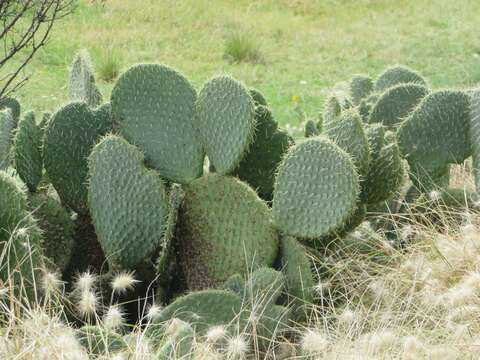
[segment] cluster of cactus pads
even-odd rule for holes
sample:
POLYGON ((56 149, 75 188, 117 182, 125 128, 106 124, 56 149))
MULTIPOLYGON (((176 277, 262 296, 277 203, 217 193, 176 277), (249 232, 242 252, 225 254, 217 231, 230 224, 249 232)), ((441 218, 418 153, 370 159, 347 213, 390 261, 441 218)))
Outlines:
POLYGON ((279 127, 261 93, 228 76, 218 76, 205 83, 198 93, 185 76, 165 65, 145 64, 133 66, 120 76, 112 90, 110 102, 103 103, 87 55, 81 52, 73 62, 70 83, 71 102, 38 121, 32 112, 21 115, 19 102, 10 98, 0 100, 0 259, 0 282, 14 282, 20 273, 31 288, 42 267, 62 273, 64 281, 71 281, 76 273, 90 269, 106 272, 107 277, 120 271, 133 271, 144 284, 138 298, 153 296, 166 304, 149 333, 154 338, 167 332, 163 323, 177 317, 176 335, 187 339, 179 350, 174 339, 159 346, 159 355, 172 351, 189 351, 193 331, 200 333, 219 325, 241 332, 253 326, 264 340, 282 332, 290 321, 301 321, 309 315, 309 305, 316 301, 313 289, 317 276, 310 256, 335 239, 345 236, 365 220, 368 210, 397 196, 408 174, 419 195, 438 188, 447 193, 449 166, 473 155, 474 164, 480 162, 480 93, 469 94, 453 90, 432 91, 420 74, 399 65, 388 69, 375 80, 363 75, 352 78, 348 95, 328 97, 320 122, 307 121, 305 138, 295 140, 279 127), (247 306, 254 299, 261 299, 260 306, 247 306))

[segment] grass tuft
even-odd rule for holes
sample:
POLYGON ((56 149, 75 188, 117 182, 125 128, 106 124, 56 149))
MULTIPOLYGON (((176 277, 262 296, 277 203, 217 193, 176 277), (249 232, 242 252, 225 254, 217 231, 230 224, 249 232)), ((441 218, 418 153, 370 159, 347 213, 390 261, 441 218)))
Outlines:
POLYGON ((224 54, 224 58, 230 62, 235 63, 247 62, 252 63, 259 63, 263 62, 263 57, 258 45, 250 32, 237 31, 230 32, 225 41, 224 54))

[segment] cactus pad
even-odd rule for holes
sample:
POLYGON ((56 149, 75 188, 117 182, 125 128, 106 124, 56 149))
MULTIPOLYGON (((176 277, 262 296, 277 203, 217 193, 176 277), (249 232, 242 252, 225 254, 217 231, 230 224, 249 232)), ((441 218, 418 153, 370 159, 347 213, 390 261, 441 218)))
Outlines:
POLYGON ((352 158, 357 169, 360 174, 367 174, 369 163, 369 152, 368 141, 364 131, 363 124, 360 117, 355 109, 350 109, 343 112, 337 120, 329 123, 324 129, 324 134, 342 149, 352 156, 352 158))
POLYGON ((180 210, 179 222, 177 228, 179 264, 186 278, 188 289, 198 289, 220 285, 230 276, 236 273, 243 274, 249 267, 268 266, 272 265, 276 257, 278 246, 277 235, 270 222, 270 210, 267 206, 248 185, 232 177, 227 177, 211 173, 205 177, 196 180, 185 188, 185 198, 180 210))
POLYGON ((17 123, 19 119, 21 111, 21 106, 19 102, 14 98, 9 97, 5 97, 5 98, 0 99, 0 110, 9 109, 11 110, 14 121, 17 123))
POLYGON ((232 173, 240 179, 248 183, 254 189, 255 189, 261 198, 267 201, 271 201, 272 197, 276 169, 284 154, 293 142, 293 139, 285 132, 279 129, 269 109, 261 105, 256 107, 256 120, 255 139, 249 150, 249 151, 232 173))
POLYGON ((10 109, 6 109, 1 111, 0 112, 0 170, 4 170, 8 167, 10 163, 11 149, 13 134, 15 127, 15 122, 12 116, 12 113, 10 109))
POLYGON ((137 146, 144 152, 147 164, 159 171, 161 176, 174 182, 187 183, 201 175, 203 170, 204 154, 194 122, 196 93, 188 80, 181 74, 167 66, 156 64, 141 64, 131 68, 120 77, 112 91, 111 102, 113 114, 121 133, 128 141, 137 146))
POLYGON ((402 122, 409 114, 420 102, 428 93, 428 89, 421 85, 409 83, 410 84, 400 84, 390 88, 383 93, 373 107, 371 111, 369 122, 372 123, 382 123, 386 126, 391 127, 395 126, 402 122))
POLYGON ((369 96, 373 89, 373 83, 372 79, 368 76, 364 75, 357 75, 352 78, 350 85, 350 95, 352 102, 356 105, 360 104, 361 101, 369 96))
POLYGON ((459 163, 464 161, 471 153, 469 133, 469 98, 465 93, 458 91, 438 91, 426 96, 415 110, 402 124, 398 129, 397 134, 398 142, 402 153, 411 165, 415 163, 427 170, 443 168, 449 163, 459 163))
POLYGON ((265 98, 261 92, 259 90, 255 89, 250 89, 249 92, 254 102, 255 106, 261 105, 264 106, 268 106, 265 98))
POLYGON ((305 137, 311 137, 319 135, 319 131, 318 131, 316 123, 312 120, 310 118, 305 124, 305 129, 304 133, 305 137))
POLYGON ((89 158, 88 162, 90 183, 88 194, 90 210, 99 241, 106 256, 112 264, 117 264, 124 268, 132 269, 153 255, 160 245, 164 231, 166 216, 168 209, 168 203, 163 182, 154 171, 149 171, 144 167, 142 153, 136 148, 121 138, 113 135, 109 135, 102 139, 100 143, 96 145, 89 158))
POLYGON ((329 233, 337 227, 341 227, 354 211, 356 201, 359 191, 359 181, 358 176, 350 156, 333 143, 325 138, 317 137, 308 139, 291 148, 280 164, 276 180, 273 201, 273 220, 276 228, 285 234, 306 238, 316 238, 329 233))
POLYGON ((212 79, 205 84, 199 94, 197 105, 197 123, 206 151, 207 156, 217 172, 221 174, 226 174, 232 171, 239 163, 245 155, 253 140, 255 128, 255 118, 254 103, 247 89, 239 82, 228 76, 221 76, 212 79))
POLYGON ((35 192, 38 185, 42 178, 43 165, 42 150, 42 131, 37 125, 35 121, 35 117, 33 112, 28 112, 19 123, 18 126, 14 141, 13 154, 15 166, 19 176, 27 186, 31 192, 35 192))
POLYGON ((480 90, 478 90, 473 93, 471 97, 470 120, 470 140, 472 148, 472 160, 473 170, 475 178, 475 183, 476 191, 480 194, 480 90))
POLYGON ((379 92, 383 92, 389 88, 399 84, 406 83, 413 83, 424 86, 427 86, 426 82, 423 77, 413 70, 401 65, 397 65, 388 68, 380 75, 375 84, 375 90, 379 92))
POLYGON ((88 168, 87 159, 93 147, 101 137, 112 130, 112 122, 101 114, 97 116, 97 112, 90 109, 86 103, 69 103, 55 113, 45 129, 43 151, 45 168, 48 176, 63 202, 77 212, 87 212, 87 178, 88 168))
POLYGON ((86 50, 79 51, 73 60, 70 75, 70 85, 69 83, 70 99, 73 101, 78 101, 85 102, 88 106, 95 107, 99 105, 102 100, 102 96, 95 83, 94 73, 89 54, 86 50))

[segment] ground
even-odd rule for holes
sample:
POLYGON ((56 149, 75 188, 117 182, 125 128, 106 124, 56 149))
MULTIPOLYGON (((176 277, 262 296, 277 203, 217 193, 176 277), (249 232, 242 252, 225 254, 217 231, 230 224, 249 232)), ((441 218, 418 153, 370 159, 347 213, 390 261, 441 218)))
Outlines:
POLYGON ((110 78, 133 64, 141 62, 158 62, 167 64, 182 72, 199 88, 201 84, 215 74, 228 73, 252 87, 258 88, 265 94, 278 121, 284 125, 297 126, 306 117, 315 118, 321 109, 325 97, 334 84, 348 80, 354 73, 366 73, 376 76, 389 64, 402 63, 416 69, 429 79, 432 87, 472 87, 480 81, 480 39, 477 32, 480 2, 473 0, 452 1, 448 0, 419 1, 415 0, 267 0, 260 1, 194 0, 107 0, 103 6, 91 1, 81 1, 75 14, 59 23, 48 46, 44 48, 29 68, 33 78, 18 94, 26 109, 53 111, 67 100, 67 81, 68 67, 76 51, 85 47, 89 50, 98 73, 100 89, 108 96, 114 83, 110 78), (233 48, 245 45, 253 51, 252 60, 233 62, 225 54, 228 41, 233 48), (233 42, 239 36, 239 44, 233 42))

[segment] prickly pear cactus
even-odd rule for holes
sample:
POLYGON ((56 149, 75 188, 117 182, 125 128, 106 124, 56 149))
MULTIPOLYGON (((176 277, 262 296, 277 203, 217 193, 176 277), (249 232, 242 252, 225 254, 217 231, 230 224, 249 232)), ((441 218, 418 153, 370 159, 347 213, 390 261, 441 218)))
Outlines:
POLYGON ((264 96, 259 90, 253 88, 249 90, 250 95, 252 98, 254 102, 255 106, 261 105, 264 106, 268 106, 267 103, 267 102, 264 96))
POLYGON ((321 137, 307 139, 291 148, 282 161, 279 167, 275 185, 273 200, 273 221, 276 228, 284 234, 306 238, 317 238, 327 234, 345 223, 354 210, 357 197, 359 193, 359 179, 352 160, 349 155, 328 139, 321 137))
POLYGON ((278 247, 277 235, 270 222, 270 210, 267 206, 248 185, 232 177, 227 177, 212 173, 193 182, 185 188, 185 198, 180 210, 179 221, 177 226, 178 258, 179 265, 186 278, 186 284, 189 289, 201 289, 220 285, 230 276, 236 273, 245 273, 246 267, 271 266, 276 258, 278 247))
POLYGON ((246 296, 249 296, 249 299, 253 301, 255 300, 260 302, 265 306, 269 306, 275 304, 284 290, 285 282, 285 277, 283 273, 267 267, 263 267, 254 271, 246 283, 246 296))
POLYGON ((473 93, 471 97, 470 118, 470 140, 472 148, 472 154, 473 170, 475 178, 475 183, 476 191, 480 194, 480 90, 478 90, 473 93))
POLYGON ((428 193, 433 190, 437 190, 447 188, 450 182, 450 165, 448 164, 444 166, 437 169, 425 169, 415 163, 410 165, 409 172, 409 177, 417 191, 424 193, 428 193))
POLYGON ((197 124, 208 158, 219 174, 226 174, 230 172, 236 167, 246 154, 253 140, 255 131, 255 115, 254 102, 247 89, 239 81, 227 76, 221 76, 212 79, 206 83, 200 91, 197 103, 197 124))
POLYGON ((304 135, 306 138, 315 136, 319 135, 319 131, 318 131, 316 123, 312 120, 310 118, 305 124, 305 128, 304 135))
POLYGON ((400 84, 387 89, 380 97, 371 110, 369 121, 371 123, 381 123, 388 127, 393 127, 399 125, 421 101, 428 93, 428 90, 425 86, 412 83, 400 84))
POLYGON ((256 119, 255 139, 247 154, 231 174, 246 182, 254 189, 255 189, 261 198, 267 201, 271 201, 272 197, 276 169, 284 154, 293 143, 293 139, 285 132, 280 130, 269 109, 260 105, 255 109, 256 119))
POLYGON ((450 163, 462 163, 471 153, 469 132, 470 122, 470 107, 469 98, 464 92, 447 90, 434 92, 424 98, 412 114, 402 123, 397 132, 397 137, 401 152, 411 165, 415 164, 427 170, 443 168, 450 163))
POLYGON ((369 76, 365 75, 355 75, 350 82, 350 96, 354 105, 359 105, 362 100, 368 97, 373 90, 373 81, 369 76))
POLYGON ((73 254, 74 244, 74 223, 70 215, 60 203, 53 194, 36 193, 30 195, 28 201, 30 210, 38 223, 38 227, 42 230, 44 240, 42 245, 44 254, 48 260, 50 260, 53 266, 63 272, 66 268, 73 254))
POLYGON ((21 110, 21 106, 19 102, 14 98, 9 97, 5 97, 0 99, 0 110, 9 109, 11 110, 13 118, 15 122, 15 125, 18 121, 20 116, 21 110))
POLYGON ((281 256, 282 268, 285 275, 287 293, 293 303, 294 314, 297 319, 302 319, 305 315, 303 311, 305 305, 311 304, 314 300, 314 278, 312 272, 311 263, 304 248, 294 237, 288 236, 281 236, 281 256))
POLYGON ((427 86, 427 84, 423 77, 413 70, 407 67, 401 65, 397 65, 388 68, 381 74, 375 83, 375 91, 379 92, 383 92, 389 88, 399 84, 406 83, 413 83, 424 86, 427 86))
POLYGON ((155 360, 185 359, 191 358, 193 352, 194 330, 190 324, 184 321, 174 318, 168 323, 165 335, 166 340, 158 350, 155 355, 155 360))
POLYGON ((368 142, 367 138, 365 134, 361 118, 355 109, 348 109, 339 116, 336 121, 329 122, 327 126, 324 127, 324 134, 342 149, 352 156, 355 166, 359 174, 365 174, 368 170, 370 160, 368 142))
POLYGON ((334 127, 337 122, 342 110, 340 103, 337 97, 331 96, 325 101, 324 108, 322 116, 322 132, 326 128, 334 127))
POLYGON ((15 127, 15 122, 12 116, 12 113, 10 109, 6 109, 1 111, 0 112, 0 170, 5 170, 9 166, 11 157, 11 149, 13 134, 15 127))
POLYGON ((40 270, 43 266, 43 259, 40 232, 33 218, 28 210, 26 193, 20 181, 12 177, 3 171, 0 171, 0 254, 5 254, 0 269, 0 281, 6 283, 10 280, 17 291, 16 295, 24 297, 25 293, 29 296, 33 296, 34 282, 39 280, 38 276, 40 270))
POLYGON ((77 102, 68 104, 57 111, 49 122, 44 134, 43 152, 45 169, 50 180, 64 203, 76 211, 83 213, 87 211, 87 178, 88 168, 87 159, 93 147, 103 135, 111 131, 113 125, 110 118, 104 116, 103 112, 93 111, 84 103, 77 102))
POLYGON ((203 170, 204 153, 197 129, 194 125, 196 93, 189 81, 181 74, 165 65, 153 64, 141 64, 132 67, 120 76, 112 92, 111 103, 113 115, 118 124, 120 133, 131 143, 137 146, 144 153, 147 164, 159 171, 160 175, 166 179, 181 183, 187 183, 201 175, 203 170))
POLYGON ((399 189, 403 181, 405 172, 403 162, 398 145, 396 141, 394 133, 388 131, 385 135, 384 145, 377 154, 376 152, 373 153, 368 173, 362 183, 362 189, 360 197, 361 201, 366 204, 374 204, 391 198, 399 189))
POLYGON ((50 112, 44 112, 42 116, 42 118, 38 126, 42 131, 43 132, 46 127, 47 127, 48 123, 52 116, 52 113, 50 112))
POLYGON ((84 102, 91 107, 97 107, 102 101, 102 96, 95 83, 94 73, 89 54, 85 49, 76 54, 71 66, 69 87, 70 95, 70 99, 73 101, 79 101, 84 102))
POLYGON ((78 330, 78 338, 82 346, 87 349, 89 354, 102 355, 118 352, 127 349, 128 345, 121 335, 113 331, 97 325, 86 325, 78 330))
POLYGON ((88 163, 90 184, 88 192, 88 197, 91 216, 102 248, 110 263, 128 269, 134 269, 143 262, 149 259, 160 246, 164 232, 168 207, 168 202, 163 181, 154 171, 148 170, 144 167, 142 153, 123 139, 114 135, 108 135, 97 144, 90 155, 88 163))
POLYGON ((42 178, 43 165, 42 148, 42 132, 35 122, 35 117, 33 112, 28 112, 19 123, 14 140, 13 155, 15 166, 19 176, 27 186, 30 192, 35 192, 42 178))
POLYGON ((171 319, 176 318, 187 322, 193 326, 196 332, 200 334, 206 330, 211 326, 219 325, 230 326, 235 326, 244 319, 245 315, 242 311, 242 301, 240 297, 230 291, 222 290, 203 290, 201 291, 193 292, 180 297, 164 308, 155 320, 147 330, 147 333, 153 335, 150 337, 155 337, 158 333, 162 331, 163 323, 171 319))

